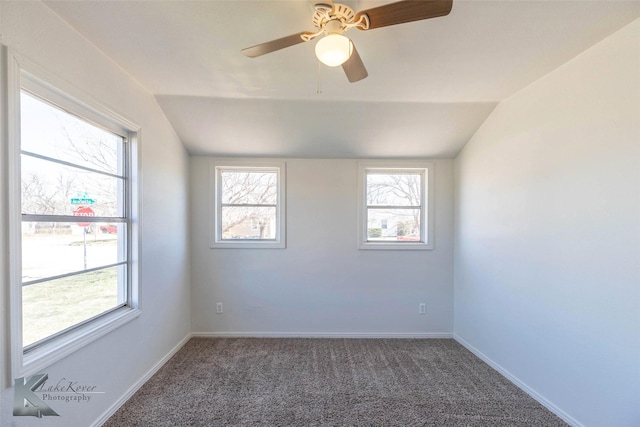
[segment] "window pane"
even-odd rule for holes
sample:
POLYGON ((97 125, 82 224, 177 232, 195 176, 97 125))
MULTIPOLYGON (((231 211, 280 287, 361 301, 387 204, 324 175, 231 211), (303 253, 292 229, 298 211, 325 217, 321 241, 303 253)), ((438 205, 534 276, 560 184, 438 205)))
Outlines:
POLYGON ((73 215, 73 211, 83 205, 89 206, 97 216, 104 216, 119 217, 123 216, 123 206, 121 193, 122 179, 103 175, 36 158, 22 154, 21 159, 22 213, 33 214, 58 215, 73 215))
POLYGON ((367 219, 367 241, 420 242, 420 209, 381 209, 369 208, 367 219))
POLYGON ((277 202, 277 173, 264 171, 257 172, 237 171, 221 171, 222 189, 222 204, 264 204, 275 205, 277 202))
POLYGON ((60 160, 114 174, 122 175, 122 164, 118 160, 118 152, 122 150, 123 138, 97 127, 36 98, 23 91, 21 95, 21 149, 60 160))
POLYGON ((366 186, 367 205, 378 206, 421 206, 421 175, 417 173, 367 173, 366 178, 367 181, 366 186))
POLYGON ((86 227, 79 226, 75 223, 47 222, 26 222, 22 222, 22 281, 26 282, 112 264, 125 260, 125 236, 126 224, 110 224, 96 223, 86 227))
POLYGON ((111 268, 26 286, 22 290, 23 314, 23 346, 26 346, 118 306, 124 303, 124 293, 118 283, 124 283, 124 266, 111 268))
POLYGON ((276 207, 222 207, 222 240, 235 239, 275 239, 276 235, 276 207))

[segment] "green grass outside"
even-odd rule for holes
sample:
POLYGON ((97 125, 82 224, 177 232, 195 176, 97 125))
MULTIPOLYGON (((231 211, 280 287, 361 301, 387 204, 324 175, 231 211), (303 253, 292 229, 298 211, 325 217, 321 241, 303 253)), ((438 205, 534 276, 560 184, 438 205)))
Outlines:
POLYGON ((97 315, 114 307, 118 304, 117 297, 117 267, 105 269, 23 287, 22 291, 23 311, 23 346, 28 345, 97 315))

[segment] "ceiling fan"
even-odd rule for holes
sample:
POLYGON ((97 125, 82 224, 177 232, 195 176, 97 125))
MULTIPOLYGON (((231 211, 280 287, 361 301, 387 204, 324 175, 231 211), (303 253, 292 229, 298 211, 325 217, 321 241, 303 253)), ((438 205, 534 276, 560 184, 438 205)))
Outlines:
POLYGON ((357 13, 348 6, 328 0, 314 5, 315 11, 312 18, 313 25, 317 28, 318 32, 302 32, 243 49, 242 53, 251 58, 256 57, 317 38, 322 36, 317 43, 315 49, 316 55, 320 61, 329 66, 336 66, 341 65, 349 81, 353 83, 366 78, 368 73, 352 41, 342 34, 354 27, 360 30, 369 30, 382 27, 449 15, 453 0, 414 0, 400 1, 361 11, 357 13))

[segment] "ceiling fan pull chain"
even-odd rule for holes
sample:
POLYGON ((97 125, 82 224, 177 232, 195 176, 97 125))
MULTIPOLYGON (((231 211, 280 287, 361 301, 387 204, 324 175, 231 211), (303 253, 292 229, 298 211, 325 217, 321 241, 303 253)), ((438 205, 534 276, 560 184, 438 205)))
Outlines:
POLYGON ((317 80, 317 95, 322 94, 321 85, 321 62, 319 61, 317 61, 318 65, 317 80))

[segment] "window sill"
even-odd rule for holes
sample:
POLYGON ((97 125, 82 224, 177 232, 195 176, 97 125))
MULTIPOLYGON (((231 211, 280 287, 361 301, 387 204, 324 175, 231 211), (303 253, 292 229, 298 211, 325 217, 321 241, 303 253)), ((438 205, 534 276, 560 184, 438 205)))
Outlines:
POLYGON ((266 241, 244 240, 240 240, 236 241, 219 241, 210 243, 210 249, 215 249, 282 249, 286 248, 285 242, 279 241, 270 240, 266 241))
POLYGON ((135 309, 128 307, 123 307, 119 309, 66 334, 54 339, 49 342, 22 355, 21 362, 22 366, 18 366, 14 373, 14 378, 27 377, 42 371, 45 368, 94 341, 110 332, 131 321, 139 316, 141 312, 139 309, 135 309))
POLYGON ((419 250, 433 250, 433 245, 429 243, 418 242, 414 243, 409 242, 403 243, 372 242, 360 242, 358 249, 361 250, 408 250, 412 251, 419 250))

